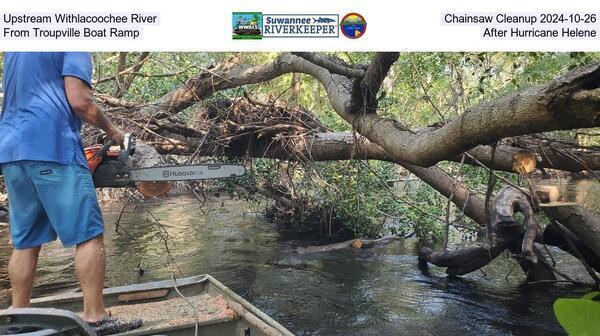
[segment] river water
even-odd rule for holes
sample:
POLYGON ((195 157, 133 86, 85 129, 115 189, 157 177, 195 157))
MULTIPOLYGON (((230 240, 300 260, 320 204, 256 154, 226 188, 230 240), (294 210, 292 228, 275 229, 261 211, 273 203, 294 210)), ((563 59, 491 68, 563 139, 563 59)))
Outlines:
MULTIPOLYGON (((311 255, 297 255, 295 248, 319 243, 318 238, 309 238, 276 230, 247 204, 232 200, 211 199, 200 211, 198 200, 186 198, 172 198, 158 203, 145 203, 169 234, 168 248, 183 276, 209 273, 298 335, 564 335, 550 308, 557 297, 578 297, 584 294, 583 290, 566 286, 523 286, 524 277, 521 272, 509 258, 502 256, 479 272, 456 279, 447 278, 442 269, 433 267, 426 273, 417 268, 417 242, 411 239, 363 250, 347 250, 311 255)), ((122 206, 107 206, 103 208, 107 228, 106 241, 108 258, 107 287, 169 278, 173 267, 168 264, 163 234, 143 206, 130 205, 122 216, 119 235, 113 230, 122 206), (142 275, 136 271, 141 260, 142 275)), ((74 274, 73 249, 64 249, 56 242, 42 250, 34 294, 38 296, 73 290, 78 286, 74 274)), ((7 235, 4 231, 0 236, 0 285, 3 308, 7 303, 8 284, 5 267, 10 251, 7 235)), ((563 270, 583 274, 583 270, 574 263, 567 263, 570 257, 553 250, 554 254, 563 270)))

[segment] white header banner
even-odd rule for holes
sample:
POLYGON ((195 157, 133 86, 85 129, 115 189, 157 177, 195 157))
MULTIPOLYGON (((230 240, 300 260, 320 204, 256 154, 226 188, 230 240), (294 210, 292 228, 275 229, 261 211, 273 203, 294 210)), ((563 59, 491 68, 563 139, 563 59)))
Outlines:
POLYGON ((241 1, 237 0, 207 1, 171 0, 125 1, 121 0, 83 1, 52 1, 52 9, 42 0, 5 1, 0 10, 0 51, 42 51, 65 50, 108 51, 278 51, 283 50, 306 51, 594 51, 600 50, 600 6, 590 0, 554 1, 538 1, 506 0, 501 2, 457 0, 453 2, 425 0, 415 2, 335 0, 322 1, 270 0, 241 1))

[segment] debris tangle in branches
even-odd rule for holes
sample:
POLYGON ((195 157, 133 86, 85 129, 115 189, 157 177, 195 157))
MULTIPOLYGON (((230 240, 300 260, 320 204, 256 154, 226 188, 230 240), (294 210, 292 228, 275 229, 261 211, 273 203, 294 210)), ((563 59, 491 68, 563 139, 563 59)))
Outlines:
POLYGON ((247 96, 236 99, 219 99, 188 113, 186 119, 172 117, 160 120, 144 115, 133 113, 131 118, 124 118, 121 112, 113 118, 120 119, 125 129, 135 134, 139 139, 152 145, 162 153, 186 155, 196 153, 213 156, 230 156, 234 154, 239 157, 264 156, 270 151, 283 150, 291 157, 295 157, 301 161, 308 160, 300 155, 306 148, 304 137, 309 134, 329 131, 309 112, 301 108, 288 105, 283 102, 262 97, 252 98, 247 96))

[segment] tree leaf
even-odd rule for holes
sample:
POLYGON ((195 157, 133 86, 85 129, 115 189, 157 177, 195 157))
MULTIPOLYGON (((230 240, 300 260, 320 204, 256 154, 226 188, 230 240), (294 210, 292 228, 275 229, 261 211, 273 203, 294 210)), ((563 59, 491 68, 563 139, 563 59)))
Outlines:
POLYGON ((593 300, 595 297, 600 296, 600 291, 594 291, 589 293, 588 293, 583 296, 582 297, 581 299, 593 300))
POLYGON ((594 297, 589 295, 591 294, 598 295, 598 292, 590 293, 580 299, 566 298, 560 298, 555 301, 553 308, 556 316, 561 326, 571 335, 589 336, 596 335, 600 335, 600 303, 586 298, 587 297, 594 297))

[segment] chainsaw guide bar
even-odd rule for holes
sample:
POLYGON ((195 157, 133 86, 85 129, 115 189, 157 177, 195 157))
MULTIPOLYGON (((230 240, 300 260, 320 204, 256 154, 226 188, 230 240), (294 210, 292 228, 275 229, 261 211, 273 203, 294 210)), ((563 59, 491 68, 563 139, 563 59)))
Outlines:
POLYGON ((225 178, 245 175, 245 169, 242 165, 226 164, 202 164, 200 165, 166 166, 162 166, 146 168, 138 168, 130 170, 129 179, 134 182, 151 181, 174 181, 197 180, 225 178))
POLYGON ((86 148, 85 153, 93 179, 95 187, 133 187, 137 186, 142 194, 153 197, 164 194, 171 188, 174 181, 186 181, 227 178, 243 176, 245 172, 245 167, 241 165, 216 163, 210 164, 182 165, 147 167, 134 168, 130 156, 135 153, 135 139, 130 136, 126 138, 124 149, 113 149, 110 142, 104 145, 96 145, 86 148))

